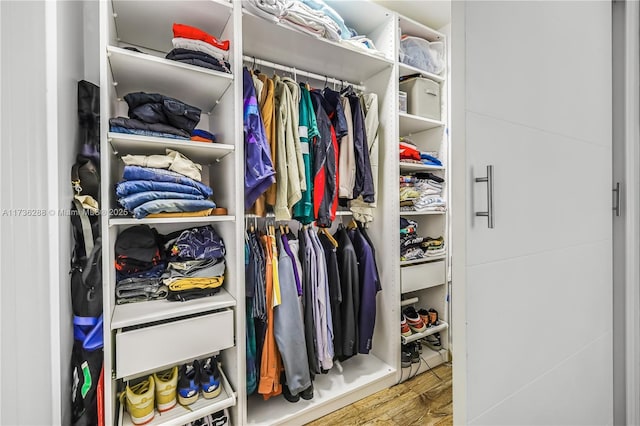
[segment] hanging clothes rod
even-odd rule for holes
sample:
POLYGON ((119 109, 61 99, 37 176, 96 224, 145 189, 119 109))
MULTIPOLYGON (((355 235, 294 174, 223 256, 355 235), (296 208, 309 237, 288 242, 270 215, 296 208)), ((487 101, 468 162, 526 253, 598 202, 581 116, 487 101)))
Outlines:
POLYGON ((252 64, 261 65, 269 68, 291 73, 295 76, 300 75, 319 81, 324 81, 327 83, 332 83, 344 85, 345 87, 350 85, 356 90, 365 92, 365 86, 353 84, 346 81, 311 72, 306 71, 265 60, 256 58, 252 56, 243 55, 243 59, 244 61, 252 64))

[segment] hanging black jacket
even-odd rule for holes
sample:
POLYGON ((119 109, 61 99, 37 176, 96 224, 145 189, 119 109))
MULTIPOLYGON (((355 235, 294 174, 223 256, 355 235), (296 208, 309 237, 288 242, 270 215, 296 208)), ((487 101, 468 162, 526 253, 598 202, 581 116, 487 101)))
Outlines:
POLYGON ((354 187, 353 197, 356 198, 361 194, 364 202, 371 203, 375 202, 375 192, 369 155, 369 151, 367 137, 365 132, 364 117, 359 98, 357 95, 352 93, 347 95, 351 108, 353 122, 354 142, 354 146, 356 161, 356 179, 354 187))
POLYGON ((343 325, 341 316, 342 293, 337 254, 337 249, 325 234, 319 232, 318 236, 324 251, 327 268, 327 276, 329 284, 329 298, 331 306, 331 310, 333 330, 334 355, 340 360, 343 356, 343 325))
MULTIPOLYGON (((358 340, 358 313, 357 308, 359 305, 359 278, 358 263, 354 247, 344 227, 341 224, 334 236, 338 243, 337 254, 338 267, 340 279, 342 296, 341 313, 342 329, 342 360, 357 354, 358 350, 357 344, 358 340)), ((338 350, 334 347, 336 354, 338 350)))

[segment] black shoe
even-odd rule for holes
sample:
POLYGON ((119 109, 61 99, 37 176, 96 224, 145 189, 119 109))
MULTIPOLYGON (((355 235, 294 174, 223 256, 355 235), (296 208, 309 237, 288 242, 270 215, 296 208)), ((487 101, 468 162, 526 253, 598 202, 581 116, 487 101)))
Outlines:
POLYGON ((296 403, 300 400, 300 396, 298 395, 292 395, 286 383, 286 378, 284 373, 282 373, 281 376, 281 382, 283 391, 282 392, 286 400, 292 403, 296 403))
POLYGON ((184 406, 189 405, 197 401, 200 389, 199 374, 200 366, 198 360, 194 360, 193 363, 187 364, 183 364, 180 368, 179 372, 178 391, 178 400, 180 404, 184 406))
POLYGON ((441 344, 441 338, 439 333, 435 333, 435 334, 427 336, 425 339, 426 344, 431 350, 438 351, 442 349, 441 344))
POLYGON ((310 400, 313 398, 314 394, 314 391, 313 382, 309 387, 302 391, 299 395, 302 399, 306 400, 310 400))
POLYGON ((407 368, 411 366, 411 353, 403 351, 401 353, 401 367, 403 368, 407 368))

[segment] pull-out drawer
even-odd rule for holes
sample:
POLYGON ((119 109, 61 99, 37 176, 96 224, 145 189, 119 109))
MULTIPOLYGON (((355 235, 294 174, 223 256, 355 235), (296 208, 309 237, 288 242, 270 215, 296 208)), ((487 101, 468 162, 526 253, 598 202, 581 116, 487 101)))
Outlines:
POLYGON ((225 310, 209 314, 131 330, 119 330, 115 336, 116 370, 117 379, 175 364, 234 346, 233 310, 225 310))
POLYGON ((408 266, 403 266, 401 269, 401 289, 403 293, 424 289, 440 285, 445 283, 445 261, 439 261, 435 262, 432 262, 416 264, 408 266))

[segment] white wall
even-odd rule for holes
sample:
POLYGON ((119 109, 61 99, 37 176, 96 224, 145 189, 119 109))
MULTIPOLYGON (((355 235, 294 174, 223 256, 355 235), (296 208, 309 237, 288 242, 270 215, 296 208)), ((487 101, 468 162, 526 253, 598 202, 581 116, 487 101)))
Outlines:
POLYGON ((2 211, 13 209, 47 209, 47 157, 45 91, 45 2, 1 1, 0 16, 0 115, 2 119, 0 131, 0 181, 1 185, 0 208, 0 233, 2 237, 0 248, 0 329, 2 340, 0 359, 0 388, 1 398, 0 425, 39 425, 51 423, 52 401, 47 396, 51 388, 50 363, 51 355, 49 321, 50 308, 49 301, 50 293, 48 267, 48 217, 2 216, 2 211))
MULTIPOLYGON (((613 302, 614 306, 613 313, 613 353, 614 367, 613 376, 614 425, 626 425, 625 335, 625 242, 624 207, 619 218, 614 217, 613 224, 614 241, 613 248, 613 302)), ((613 183, 620 182, 624 185, 625 175, 625 168, 624 153, 625 149, 624 118, 624 95, 625 91, 624 74, 624 64, 625 8, 624 2, 613 2, 612 6, 613 22, 613 162, 613 183)))
MULTIPOLYGON (((51 111, 56 122, 57 130, 52 136, 53 151, 52 155, 57 157, 55 163, 50 165, 58 170, 53 171, 54 182, 50 184, 55 192, 54 199, 50 202, 57 205, 55 209, 68 210, 73 194, 69 181, 70 171, 79 148, 77 109, 77 82, 85 78, 86 74, 92 74, 93 78, 87 77, 93 84, 98 84, 98 33, 97 22, 98 6, 97 2, 65 1, 55 3, 56 37, 55 55, 53 59, 56 63, 55 90, 55 111, 51 111), (88 52, 95 57, 94 61, 84 61, 88 52)), ((52 291, 52 310, 58 306, 60 344, 59 349, 61 424, 70 424, 71 419, 70 406, 70 366, 69 361, 73 342, 72 313, 70 297, 69 267, 72 242, 70 220, 69 216, 57 215, 53 224, 58 230, 58 238, 55 244, 57 252, 52 260, 54 267, 58 268, 58 281, 52 291), (56 301, 56 293, 60 297, 56 301)))

